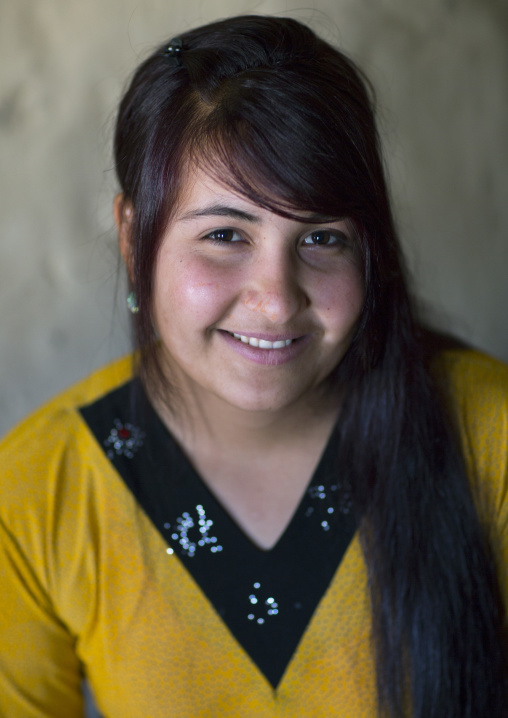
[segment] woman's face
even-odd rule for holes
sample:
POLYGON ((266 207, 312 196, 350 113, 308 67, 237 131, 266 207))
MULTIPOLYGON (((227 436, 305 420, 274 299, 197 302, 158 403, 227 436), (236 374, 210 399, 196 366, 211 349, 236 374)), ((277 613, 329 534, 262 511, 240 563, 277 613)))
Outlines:
POLYGON ((347 223, 343 221, 320 224, 290 220, 259 207, 197 170, 191 174, 175 215, 164 235, 156 262, 153 298, 153 320, 165 350, 170 380, 193 390, 198 400, 213 397, 242 410, 276 412, 310 400, 342 358, 351 342, 362 307, 364 294, 362 276, 347 223))

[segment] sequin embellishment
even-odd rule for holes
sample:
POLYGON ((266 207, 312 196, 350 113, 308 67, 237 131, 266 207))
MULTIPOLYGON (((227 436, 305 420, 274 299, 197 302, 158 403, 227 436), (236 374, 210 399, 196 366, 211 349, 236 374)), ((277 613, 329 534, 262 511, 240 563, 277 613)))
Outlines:
MULTIPOLYGON (((270 617, 278 615, 279 611, 278 603, 276 601, 272 596, 268 596, 264 601, 255 593, 251 593, 249 596, 249 601, 252 606, 256 606, 256 609, 252 609, 250 613, 247 615, 248 621, 255 621, 258 625, 262 625, 265 623, 266 617, 270 617), (260 611, 265 615, 259 615, 260 611), (252 612, 254 610, 256 610, 256 614, 252 612)), ((259 582, 255 582, 252 587, 257 591, 261 588, 261 584, 259 582)))
POLYGON ((336 510, 345 515, 349 514, 352 506, 351 492, 346 487, 337 483, 326 487, 324 485, 310 486, 307 492, 309 498, 313 500, 313 505, 309 505, 305 511, 305 516, 308 517, 315 515, 319 520, 323 531, 329 531, 331 527, 329 522, 336 510), (339 502, 332 494, 339 492, 339 502))
POLYGON ((145 435, 139 428, 129 423, 123 423, 118 419, 114 419, 114 426, 111 430, 109 435, 104 442, 106 453, 109 459, 113 459, 116 456, 124 456, 130 459, 143 444, 143 440, 145 435))
MULTIPOLYGON (((173 525, 173 532, 170 537, 179 543, 184 554, 190 557, 194 556, 198 547, 202 547, 209 546, 210 553, 217 553, 222 551, 223 547, 219 544, 216 536, 210 535, 210 530, 214 522, 206 517, 206 513, 202 505, 197 505, 195 508, 197 515, 196 519, 192 517, 189 512, 184 512, 182 516, 178 517, 173 525), (198 533, 195 537, 196 540, 192 540, 193 529, 197 529, 198 533)), ((170 529, 171 524, 165 523, 163 528, 170 529)))

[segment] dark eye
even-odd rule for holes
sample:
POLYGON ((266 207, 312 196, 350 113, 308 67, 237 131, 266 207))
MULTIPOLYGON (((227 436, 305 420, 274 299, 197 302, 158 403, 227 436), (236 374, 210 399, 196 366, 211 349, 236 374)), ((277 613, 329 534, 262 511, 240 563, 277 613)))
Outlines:
POLYGON ((343 233, 338 230, 330 231, 332 230, 317 230, 307 235, 303 240, 303 245, 308 246, 338 246, 347 244, 347 238, 343 233))
POLYGON ((228 243, 235 242, 243 240, 241 236, 237 231, 230 229, 218 229, 208 234, 205 239, 210 239, 222 243, 228 243))

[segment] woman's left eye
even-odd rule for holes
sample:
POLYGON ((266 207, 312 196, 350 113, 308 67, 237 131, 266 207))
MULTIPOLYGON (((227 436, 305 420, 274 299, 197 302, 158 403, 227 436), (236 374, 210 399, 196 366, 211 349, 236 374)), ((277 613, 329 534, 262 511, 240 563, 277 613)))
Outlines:
POLYGON ((346 235, 338 230, 330 231, 332 230, 316 230, 303 238, 303 245, 308 246, 335 246, 346 245, 348 242, 346 235))
POLYGON ((220 230, 215 230, 206 235, 205 239, 209 239, 218 243, 232 243, 237 242, 242 240, 242 236, 236 231, 231 229, 218 229, 220 230))

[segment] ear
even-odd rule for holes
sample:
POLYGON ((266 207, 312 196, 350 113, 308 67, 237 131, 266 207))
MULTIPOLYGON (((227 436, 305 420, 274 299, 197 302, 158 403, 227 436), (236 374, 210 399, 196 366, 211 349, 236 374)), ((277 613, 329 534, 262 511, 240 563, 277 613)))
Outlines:
POLYGON ((115 196, 113 204, 113 214, 118 236, 119 249, 127 270, 129 278, 132 284, 134 277, 133 254, 132 236, 131 227, 134 214, 134 209, 132 203, 124 197, 123 193, 120 193, 115 196))

